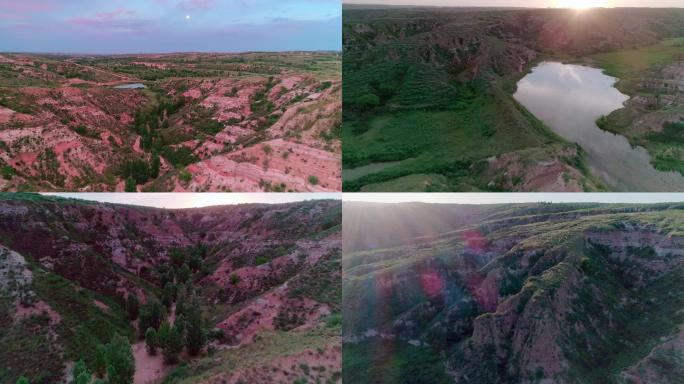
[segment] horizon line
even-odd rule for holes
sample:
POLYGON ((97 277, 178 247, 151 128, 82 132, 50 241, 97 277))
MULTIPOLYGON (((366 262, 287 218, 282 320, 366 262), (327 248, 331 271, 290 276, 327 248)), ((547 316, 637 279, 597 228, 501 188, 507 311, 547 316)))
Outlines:
POLYGON ((0 54, 37 54, 60 55, 79 55, 102 56, 118 56, 141 55, 162 55, 185 54, 230 54, 237 55, 255 53, 273 54, 280 53, 327 53, 338 53, 342 51, 342 49, 330 49, 300 50, 265 51, 260 50, 232 51, 158 51, 136 52, 113 52, 109 53, 103 52, 71 52, 49 51, 5 51, 0 48, 0 54))
MULTIPOLYGON (((569 7, 558 7, 554 6, 540 7, 518 6, 494 5, 483 6, 475 5, 446 5, 424 4, 393 4, 371 3, 356 3, 343 1, 342 5, 378 6, 383 7, 394 7, 439 8, 462 8, 485 9, 506 9, 510 10, 521 9, 540 9, 544 10, 548 9, 569 10, 576 11, 577 9, 569 7)), ((675 6, 631 6, 601 6, 597 7, 593 7, 583 8, 583 10, 600 9, 684 9, 684 6, 677 7, 675 6)))

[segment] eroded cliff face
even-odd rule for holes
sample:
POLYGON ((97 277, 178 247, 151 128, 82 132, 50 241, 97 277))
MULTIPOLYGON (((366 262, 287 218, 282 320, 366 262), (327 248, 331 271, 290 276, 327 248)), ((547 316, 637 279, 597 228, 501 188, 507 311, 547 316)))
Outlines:
MULTIPOLYGON (((497 220, 473 219, 477 224, 437 236, 427 243, 406 244, 398 248, 371 250, 345 254, 344 311, 352 313, 345 321, 343 332, 345 346, 354 360, 359 359, 358 348, 372 349, 391 341, 395 352, 425 348, 438 356, 428 366, 437 371, 448 372, 449 381, 460 383, 630 383, 658 376, 664 383, 675 379, 682 368, 680 349, 683 317, 684 237, 680 232, 683 215, 680 210, 639 207, 612 207, 604 205, 591 208, 517 216, 515 209, 500 206, 497 213, 487 212, 497 220)), ((381 364, 379 370, 391 370, 381 364)))
MULTIPOLYGON (((234 358, 229 351, 237 346, 262 349, 270 354, 256 363, 278 367, 277 361, 295 361, 308 353, 297 348, 268 350, 273 345, 257 346, 263 333, 277 340, 300 337, 311 341, 301 348, 313 348, 312 361, 327 366, 320 378, 332 378, 340 369, 339 334, 325 324, 340 313, 341 202, 319 201, 280 205, 258 204, 171 210, 109 204, 26 195, 0 197, 0 321, 5 327, 0 334, 0 344, 5 352, 0 352, 0 379, 4 381, 25 373, 39 382, 59 382, 66 364, 90 352, 91 342, 106 342, 113 332, 135 334, 125 315, 124 298, 134 294, 142 304, 159 299, 174 254, 183 253, 190 265, 191 277, 186 283, 197 287, 211 326, 222 336, 209 342, 216 356, 210 366, 221 365, 234 358), (15 337, 32 331, 45 349, 23 348, 15 337), (42 368, 37 360, 50 358, 50 364, 42 368), (80 340, 85 334, 94 340, 86 342, 80 340), (316 347, 326 351, 319 354, 316 347)), ((256 382, 267 382, 251 363, 230 371, 236 377, 255 377, 256 382)))
POLYGON ((445 9, 438 11, 425 8, 421 9, 388 10, 384 9, 345 9, 345 53, 356 54, 381 48, 386 50, 388 59, 396 60, 405 55, 421 58, 423 62, 443 68, 465 80, 472 80, 479 76, 493 74, 508 76, 522 73, 538 56, 544 54, 581 55, 655 43, 660 39, 683 32, 680 22, 684 15, 680 10, 641 10, 596 9, 586 13, 579 13, 573 10, 553 9, 521 10, 445 9), (416 48, 407 52, 402 45, 408 45, 416 48))

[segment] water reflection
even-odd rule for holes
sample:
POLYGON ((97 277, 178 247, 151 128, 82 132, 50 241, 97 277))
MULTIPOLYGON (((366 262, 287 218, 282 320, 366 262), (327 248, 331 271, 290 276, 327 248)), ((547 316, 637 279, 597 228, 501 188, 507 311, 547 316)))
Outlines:
POLYGON ((599 129, 595 123, 598 118, 622 107, 628 97, 613 87, 616 79, 605 75, 598 69, 576 65, 571 65, 553 62, 543 62, 518 83, 518 89, 514 97, 538 118, 558 134, 567 140, 580 144, 586 152, 592 173, 602 179, 613 189, 623 191, 684 191, 684 178, 679 173, 656 171, 650 163, 650 157, 643 147, 632 148, 624 136, 613 134, 599 129))

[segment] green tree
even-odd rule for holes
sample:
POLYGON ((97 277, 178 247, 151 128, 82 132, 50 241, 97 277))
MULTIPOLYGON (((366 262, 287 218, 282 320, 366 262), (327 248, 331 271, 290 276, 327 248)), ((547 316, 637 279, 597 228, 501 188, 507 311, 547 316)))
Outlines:
POLYGON ((104 345, 97 345, 93 367, 95 370, 95 374, 99 377, 103 377, 106 372, 106 349, 104 345))
POLYGON ((187 316, 188 316, 185 327, 186 331, 186 345, 188 353, 192 356, 197 356, 207 342, 207 336, 202 317, 202 312, 200 300, 197 296, 193 296, 191 303, 187 311, 187 316))
POLYGON ((161 303, 154 301, 144 306, 143 306, 140 312, 140 317, 138 325, 139 333, 140 337, 143 338, 147 329, 151 327, 151 328, 158 329, 165 317, 165 312, 164 308, 161 303))
POLYGON ((175 248, 170 251, 170 259, 171 263, 174 267, 179 268, 185 263, 185 254, 181 249, 175 248))
POLYGON ((17 380, 16 384, 30 384, 29 380, 26 377, 22 376, 17 380))
POLYGON ((175 287, 173 283, 171 282, 167 282, 164 286, 162 293, 162 303, 167 309, 171 308, 174 299, 175 287))
POLYGON ((155 153, 153 155, 150 167, 150 178, 155 179, 159 176, 160 160, 159 156, 155 153))
POLYGON ((76 376, 75 383, 76 384, 90 384, 92 379, 91 373, 87 372, 83 372, 76 376))
POLYGON ((149 327, 146 332, 145 337, 145 338, 147 350, 150 355, 156 355, 157 341, 157 334, 155 330, 156 329, 149 327))
POLYGON ((86 372, 84 373, 89 373, 86 365, 84 361, 81 359, 75 363, 72 374, 74 381, 76 381, 80 374, 86 372))
POLYGON ((183 283, 187 282, 190 279, 191 273, 190 269, 187 264, 183 264, 183 265, 179 270, 176 277, 178 281, 178 282, 183 283))
POLYGON ((168 322, 164 322, 160 327, 158 333, 158 337, 159 345, 162 349, 163 358, 166 364, 172 364, 176 363, 183 346, 182 341, 182 336, 177 327, 171 326, 168 322))
POLYGON ((73 381, 76 384, 89 384, 91 380, 91 374, 88 369, 84 361, 82 359, 75 363, 72 371, 73 381))
POLYGON ((137 192, 137 186, 134 179, 131 177, 127 177, 125 183, 125 192, 137 192))
POLYGON ((135 371, 135 363, 130 343, 127 338, 116 333, 107 345, 105 353, 107 377, 109 384, 132 384, 135 371))
POLYGON ((139 314, 139 302, 137 298, 137 294, 129 293, 127 298, 126 307, 128 313, 131 320, 135 320, 138 318, 139 314))

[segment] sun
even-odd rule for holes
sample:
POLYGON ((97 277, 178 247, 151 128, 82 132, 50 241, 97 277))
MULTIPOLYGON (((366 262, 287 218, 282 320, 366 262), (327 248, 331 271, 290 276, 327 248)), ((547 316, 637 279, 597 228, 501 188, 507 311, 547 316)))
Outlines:
POLYGON ((601 7, 605 7, 609 6, 609 1, 605 0, 555 0, 555 6, 558 8, 568 8, 580 10, 591 8, 601 7))

